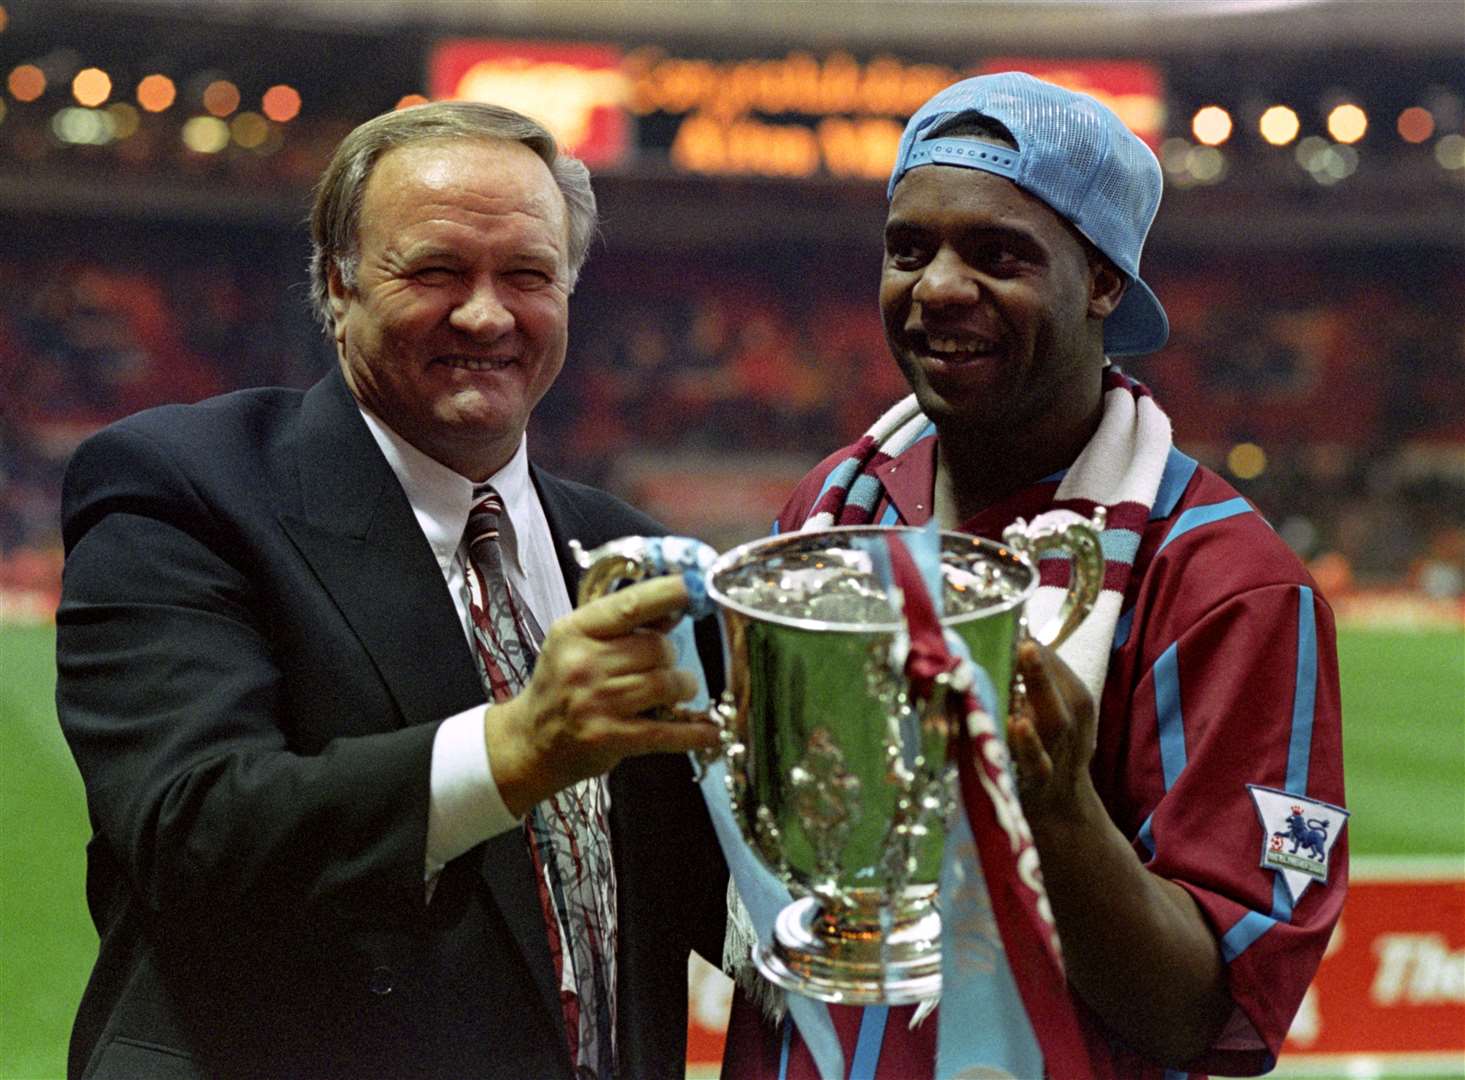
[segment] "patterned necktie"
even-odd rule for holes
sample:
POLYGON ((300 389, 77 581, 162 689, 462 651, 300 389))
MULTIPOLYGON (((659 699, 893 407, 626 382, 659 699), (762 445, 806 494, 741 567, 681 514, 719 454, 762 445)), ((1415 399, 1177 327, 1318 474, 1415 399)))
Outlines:
MULTIPOLYGON (((608 798, 603 778, 595 777, 560 791, 535 807, 525 819, 526 840, 534 862, 541 903, 560 992, 571 1059, 580 1078, 610 1080, 615 1076, 615 1019, 616 892, 607 818, 608 798)), ((476 488, 465 534, 469 555, 466 578, 475 652, 486 688, 495 703, 509 699, 527 684, 543 635, 527 605, 513 593, 503 569, 498 527, 503 513, 503 500, 491 486, 476 488)))

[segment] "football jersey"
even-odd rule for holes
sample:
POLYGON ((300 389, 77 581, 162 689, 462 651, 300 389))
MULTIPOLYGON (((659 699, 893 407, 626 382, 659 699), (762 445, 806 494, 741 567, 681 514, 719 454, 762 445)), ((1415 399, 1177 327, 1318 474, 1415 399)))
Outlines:
MULTIPOLYGON (((1219 476, 1172 448, 1126 589, 1103 692, 1091 776, 1110 816, 1146 867, 1189 891, 1217 938, 1235 1010, 1207 1052, 1181 1069, 1152 1065, 1111 1035, 1075 993, 1074 998, 1096 1066, 1120 1077, 1173 1080, 1216 1072, 1246 1076, 1270 1069, 1341 911, 1347 876, 1340 706, 1333 616, 1302 565, 1256 510, 1219 476)), ((912 1008, 829 1007, 852 1076, 905 1080, 933 1075, 936 1045, 936 1016, 911 1029, 912 1008)), ((812 1057, 786 1021, 776 1032, 740 994, 729 1025, 723 1077, 816 1080, 812 1057)), ((923 525, 930 519, 936 467, 936 437, 930 436, 873 470, 886 489, 870 520, 883 524, 923 525)), ((1062 473, 1022 489, 963 524, 962 531, 994 539, 1018 516, 1029 520, 1048 509, 1062 473)), ((797 531, 817 499, 831 469, 850 455, 848 448, 830 456, 799 484, 776 524, 777 531, 797 531)))

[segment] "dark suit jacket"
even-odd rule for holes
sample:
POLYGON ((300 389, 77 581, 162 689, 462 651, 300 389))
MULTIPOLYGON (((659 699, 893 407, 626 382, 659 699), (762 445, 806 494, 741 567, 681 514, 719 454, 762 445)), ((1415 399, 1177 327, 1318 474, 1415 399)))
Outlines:
MULTIPOLYGON (((138 414, 103 431, 79 448, 68 471, 62 512, 67 558, 58 624, 58 711, 85 782, 94 834, 88 846, 88 902, 102 942, 75 1024, 69 1064, 72 1077, 563 1077, 571 1070, 530 860, 518 830, 492 839, 451 863, 427 905, 423 885, 431 747, 438 720, 484 701, 484 692, 447 588, 401 488, 337 372, 308 391, 254 390, 138 414)), ((619 1051, 624 1077, 680 1076, 684 1070, 687 948, 720 955, 725 869, 684 756, 659 755, 625 761, 610 777, 619 892, 619 1051)), ((578 575, 565 545, 662 530, 618 499, 534 471, 572 596, 578 575)))

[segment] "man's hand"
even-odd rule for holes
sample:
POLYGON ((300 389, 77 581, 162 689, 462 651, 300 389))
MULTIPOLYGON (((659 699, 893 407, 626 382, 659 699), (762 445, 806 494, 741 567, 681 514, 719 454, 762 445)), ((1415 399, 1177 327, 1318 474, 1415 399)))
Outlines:
POLYGON ((1018 790, 1025 814, 1033 824, 1073 818, 1079 811, 1080 800, 1092 791, 1089 774, 1098 713, 1093 698, 1072 669, 1049 648, 1029 639, 1018 647, 1018 669, 1026 688, 1027 708, 1011 718, 1008 731, 1009 747, 1017 770, 1018 790))
POLYGON ((1016 766, 1019 795, 1040 855, 1044 882, 1059 931, 1069 981, 1106 1024, 1134 1048, 1159 1063, 1178 1067, 1208 1047, 1232 1011, 1218 946, 1195 901, 1183 887, 1148 871, 1108 816, 1089 775, 1097 722, 1097 704, 1077 676, 1051 649, 1026 640, 1018 649, 1018 670, 1026 686, 1027 707, 1009 721, 1009 747, 1016 766))
POLYGON ((709 723, 653 720, 640 715, 650 709, 686 701, 698 691, 695 677, 675 667, 677 651, 664 634, 686 608, 687 596, 681 577, 673 575, 637 584, 591 602, 555 623, 547 634, 529 684, 516 698, 487 710, 485 732, 492 774, 504 803, 517 816, 551 794, 578 781, 607 772, 624 757, 640 753, 700 750, 717 745, 717 729, 709 723))

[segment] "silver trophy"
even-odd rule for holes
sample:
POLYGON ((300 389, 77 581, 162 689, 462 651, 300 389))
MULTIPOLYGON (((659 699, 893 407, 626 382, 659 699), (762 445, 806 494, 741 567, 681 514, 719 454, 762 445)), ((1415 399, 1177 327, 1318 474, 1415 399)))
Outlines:
MULTIPOLYGON (((874 568, 869 543, 908 529, 868 526, 786 534, 742 545, 714 559, 704 578, 722 628, 727 688, 708 718, 721 725, 731 811, 751 849, 797 898, 778 915, 771 944, 754 956, 761 973, 779 987, 820 1000, 850 1004, 900 1004, 932 998, 940 993, 941 933, 936 901, 948 815, 957 802, 946 746, 956 716, 942 692, 923 703, 912 698, 900 662, 906 630, 874 568)), ((1105 521, 1100 510, 1093 521, 1037 531, 1019 521, 1000 544, 949 531, 940 535, 942 626, 956 634, 995 688, 997 717, 1007 716, 1017 643, 1026 632, 1023 605, 1038 586, 1037 559, 1059 549, 1074 556, 1069 588, 1053 626, 1039 636, 1051 644, 1061 643, 1089 612, 1101 588, 1104 566, 1098 535, 1105 521)), ((575 554, 583 568, 580 603, 658 572, 644 538, 630 537, 575 554)))

